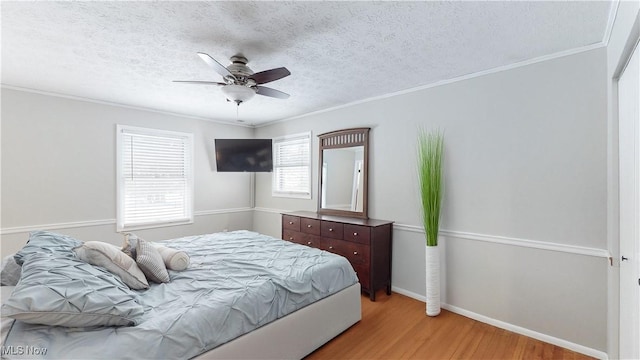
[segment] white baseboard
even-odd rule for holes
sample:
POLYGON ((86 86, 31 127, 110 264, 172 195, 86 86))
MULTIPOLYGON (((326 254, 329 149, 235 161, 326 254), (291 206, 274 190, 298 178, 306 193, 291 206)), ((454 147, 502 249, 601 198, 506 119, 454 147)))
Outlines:
POLYGON ((424 302, 426 302, 426 297, 423 295, 419 294, 400 288, 393 286, 392 287, 392 291, 402 295, 424 302))
MULTIPOLYGON (((599 359, 607 360, 609 358, 607 353, 568 341, 525 328, 479 314, 448 304, 442 302, 441 307, 444 309, 463 316, 503 329, 522 335, 567 349, 599 359)), ((400 288, 392 286, 392 291, 415 299, 420 301, 425 302, 426 296, 419 294, 400 288)))

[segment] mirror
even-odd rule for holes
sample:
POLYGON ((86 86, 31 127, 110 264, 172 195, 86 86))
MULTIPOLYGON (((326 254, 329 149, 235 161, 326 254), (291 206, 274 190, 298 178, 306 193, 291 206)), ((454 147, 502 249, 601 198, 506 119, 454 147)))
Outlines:
POLYGON ((322 214, 348 216, 368 219, 367 210, 368 133, 370 128, 356 128, 336 131, 319 135, 319 171, 320 175, 318 213, 322 214))

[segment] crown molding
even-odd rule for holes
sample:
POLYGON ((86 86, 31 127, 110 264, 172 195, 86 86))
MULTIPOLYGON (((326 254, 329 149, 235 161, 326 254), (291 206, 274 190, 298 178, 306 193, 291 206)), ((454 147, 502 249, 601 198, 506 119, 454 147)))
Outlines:
POLYGON ((64 94, 60 93, 27 88, 1 83, 0 84, 0 88, 30 93, 67 99, 104 105, 135 110, 156 113, 166 115, 179 117, 210 122, 226 125, 250 128, 254 128, 256 126, 250 124, 234 123, 226 121, 203 117, 167 111, 157 109, 138 106, 90 98, 64 94))
POLYGON ((612 4, 610 9, 609 14, 607 25, 605 29, 605 31, 602 42, 607 46, 608 46, 611 37, 612 31, 618 11, 620 3, 620 1, 618 0, 612 0, 612 4))
POLYGON ((278 120, 271 121, 255 125, 255 128, 260 128, 284 122, 301 119, 358 105, 411 93, 454 83, 492 74, 510 70, 546 61, 573 55, 601 48, 607 46, 602 41, 594 44, 578 48, 563 51, 515 63, 502 66, 449 79, 439 81, 429 84, 411 88, 378 96, 373 97, 344 104, 287 118, 278 120))

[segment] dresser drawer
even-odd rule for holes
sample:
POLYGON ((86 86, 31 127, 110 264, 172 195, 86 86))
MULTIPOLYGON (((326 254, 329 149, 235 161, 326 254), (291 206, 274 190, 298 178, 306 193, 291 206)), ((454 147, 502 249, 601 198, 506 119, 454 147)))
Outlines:
POLYGON ((343 239, 344 225, 340 223, 328 221, 321 221, 321 236, 330 238, 335 239, 343 239))
POLYGON ((370 231, 371 231, 370 227, 358 225, 348 224, 344 224, 344 240, 360 243, 368 245, 370 244, 370 231))
POLYGON ((300 221, 300 231, 304 232, 305 233, 316 235, 320 235, 321 233, 320 220, 305 218, 301 218, 300 221))
POLYGON ((304 234, 301 233, 296 231, 288 230, 284 229, 282 234, 283 240, 284 240, 300 244, 304 244, 305 239, 304 238, 304 234))
POLYGON ((323 249, 323 240, 318 236, 313 235, 289 230, 283 230, 283 240, 285 240, 296 243, 309 246, 311 247, 323 249))
POLYGON ((300 232, 300 217, 288 215, 283 215, 282 218, 282 225, 283 229, 286 229, 300 232))
POLYGON ((309 234, 303 233, 303 243, 301 244, 320 249, 324 249, 323 247, 323 243, 324 243, 323 239, 318 236, 309 234))
POLYGON ((368 266, 369 262, 369 254, 370 250, 369 246, 361 244, 340 240, 332 240, 330 246, 333 248, 329 250, 345 257, 353 264, 362 264, 368 266))

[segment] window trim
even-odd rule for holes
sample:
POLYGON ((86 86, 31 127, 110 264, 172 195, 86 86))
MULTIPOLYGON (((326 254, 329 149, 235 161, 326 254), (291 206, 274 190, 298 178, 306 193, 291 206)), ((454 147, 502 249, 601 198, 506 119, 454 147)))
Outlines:
POLYGON ((306 199, 311 199, 312 197, 312 131, 307 131, 273 138, 273 163, 272 186, 272 196, 275 197, 289 198, 306 199), (309 150, 308 167, 308 191, 304 193, 300 192, 282 191, 276 190, 276 170, 278 162, 276 160, 277 153, 276 148, 276 143, 301 138, 306 138, 308 141, 309 150))
POLYGON ((194 144, 194 135, 190 133, 148 128, 116 124, 116 231, 119 232, 184 225, 194 224, 195 191, 194 186, 195 177, 194 144), (136 133, 153 136, 179 137, 187 139, 188 143, 186 147, 190 154, 187 182, 188 189, 187 200, 187 218, 185 219, 136 224, 127 226, 124 225, 124 179, 122 175, 123 149, 122 150, 123 136, 124 132, 136 133))

